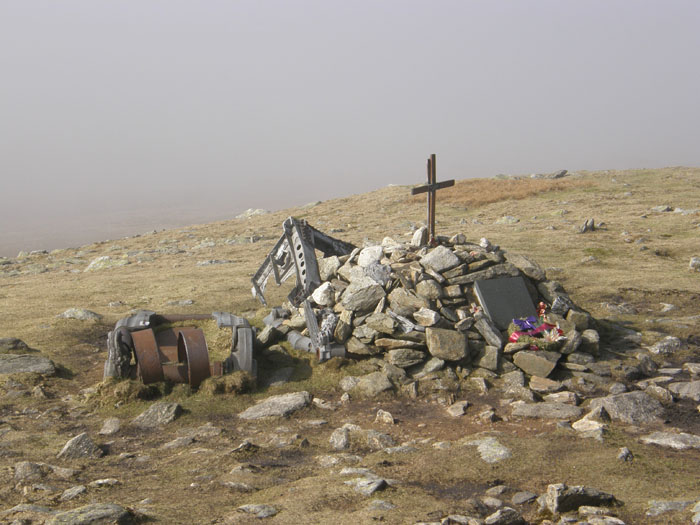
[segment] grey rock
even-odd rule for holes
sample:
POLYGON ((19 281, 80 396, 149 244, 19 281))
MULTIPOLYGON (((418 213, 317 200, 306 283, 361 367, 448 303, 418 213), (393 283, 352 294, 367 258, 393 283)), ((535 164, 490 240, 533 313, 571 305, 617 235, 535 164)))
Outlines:
POLYGON ((652 500, 648 502, 648 509, 645 516, 652 517, 656 517, 669 512, 681 512, 691 505, 694 501, 664 501, 652 500))
POLYGON ((578 405, 579 399, 576 393, 569 391, 562 392, 558 392, 549 394, 543 396, 543 400, 549 402, 562 403, 574 405, 578 405))
POLYGON ((332 286, 330 282, 325 282, 315 289, 312 294, 312 297, 315 303, 321 306, 332 306, 335 302, 335 291, 332 286))
POLYGON ((375 263, 379 263, 383 256, 383 250, 382 246, 370 246, 362 249, 358 256, 357 264, 363 268, 375 263))
POLYGON ((329 257, 318 259, 318 265, 320 277, 322 281, 329 281, 337 276, 337 273, 341 265, 339 258, 336 256, 329 257))
POLYGON ((65 311, 57 316, 58 318, 73 319, 86 321, 89 320, 98 320, 102 319, 102 315, 92 311, 82 308, 70 308, 65 311))
POLYGON ((377 332, 389 335, 393 334, 396 328, 396 322, 390 315, 383 313, 374 313, 365 318, 365 325, 369 327, 377 332))
POLYGON ((331 447, 335 450, 344 450, 348 448, 350 443, 349 440, 349 431, 346 427, 341 427, 334 430, 330 436, 329 440, 331 447))
POLYGON ((84 432, 69 440, 64 446, 62 450, 58 453, 57 458, 64 459, 91 458, 99 458, 104 455, 104 451, 96 445, 88 435, 88 434, 84 432))
POLYGON ((416 286, 416 291, 417 295, 427 300, 436 300, 443 296, 444 293, 442 287, 435 281, 431 279, 427 279, 419 282, 416 286))
POLYGON ((673 397, 669 391, 662 387, 654 384, 652 384, 647 386, 643 391, 656 399, 665 405, 670 405, 674 401, 673 397))
POLYGON ((515 277, 520 275, 520 271, 511 263, 505 263, 503 264, 497 264, 482 270, 471 272, 465 275, 464 275, 447 280, 451 284, 471 284, 478 280, 487 280, 502 276, 508 276, 515 277))
POLYGON ((544 402, 540 403, 528 403, 518 404, 513 407, 512 416, 552 419, 561 419, 570 420, 580 418, 583 412, 580 407, 559 403, 544 402))
POLYGON ((693 377, 700 376, 700 363, 695 363, 687 362, 683 364, 682 369, 687 372, 693 377))
POLYGON ((684 382, 676 382, 668 384, 668 390, 669 390, 678 397, 682 399, 689 399, 700 403, 700 380, 694 380, 696 381, 684 382))
POLYGON ((20 481, 40 480, 47 474, 50 469, 45 465, 27 461, 23 461, 15 464, 14 467, 14 479, 20 481))
POLYGON ((426 245, 428 241, 428 229, 426 226, 422 226, 415 230, 411 240, 411 245, 417 247, 422 247, 426 245))
POLYGON ((35 373, 47 376, 51 376, 55 375, 56 371, 54 363, 49 359, 43 356, 31 354, 0 354, 0 374, 35 373))
POLYGON ((301 391, 274 396, 268 398, 251 407, 240 413, 238 417, 241 419, 253 420, 268 417, 284 417, 309 405, 311 401, 311 397, 309 393, 305 391, 301 391))
POLYGON ((262 504, 247 504, 247 505, 238 506, 238 510, 243 512, 254 516, 259 519, 263 519, 275 516, 278 512, 276 508, 270 505, 262 504))
POLYGON ((384 287, 391 281, 391 270, 390 266, 378 263, 373 263, 363 269, 363 275, 371 279, 377 283, 384 287))
POLYGON ((445 364, 444 360, 434 357, 425 362, 417 371, 412 373, 412 376, 417 379, 425 376, 433 372, 437 372, 443 368, 445 364))
POLYGON ((119 419, 115 417, 111 417, 106 419, 103 423, 101 430, 99 432, 100 435, 113 435, 120 431, 121 425, 119 419))
POLYGON ((393 385, 384 372, 374 372, 363 376, 361 376, 356 386, 353 390, 358 391, 368 397, 374 397, 382 392, 393 389, 393 385))
POLYGON ((24 352, 28 351, 30 350, 29 346, 20 339, 12 337, 8 337, 6 338, 0 338, 0 353, 14 353, 18 350, 24 352))
POLYGON ((429 268, 437 272, 442 272, 453 268, 459 265, 461 261, 452 251, 444 246, 440 245, 421 257, 420 262, 424 267, 429 268))
POLYGON ((582 506, 615 506, 619 504, 614 496, 596 489, 583 486, 572 486, 570 487, 565 484, 549 484, 545 497, 545 503, 548 510, 554 514, 563 513, 576 510, 582 506))
POLYGON ((438 358, 450 361, 457 361, 465 358, 468 354, 468 340, 465 334, 452 330, 428 327, 426 330, 426 342, 431 355, 438 358))
POLYGON ((388 486, 386 480, 382 479, 362 478, 358 478, 358 479, 346 482, 346 484, 354 485, 354 489, 359 493, 365 496, 370 496, 376 492, 384 489, 388 486))
POLYGON ((527 491, 520 491, 513 495, 512 500, 511 498, 511 503, 515 505, 520 505, 534 501, 537 497, 537 494, 527 491))
POLYGON ((124 255, 122 256, 113 258, 109 256, 101 256, 93 259, 85 269, 84 272, 97 271, 126 265, 130 264, 127 257, 128 256, 124 255))
POLYGON ((649 348, 650 352, 657 355, 670 355, 681 349, 683 345, 681 341, 678 337, 672 336, 668 336, 666 337, 649 348))
POLYGON ((418 324, 422 326, 429 327, 436 325, 440 320, 440 314, 433 310, 426 308, 420 308, 419 310, 413 313, 413 317, 418 324))
POLYGON ((483 461, 493 464, 512 457, 510 449, 499 443, 497 439, 493 437, 488 437, 480 439, 466 441, 464 445, 477 446, 477 449, 483 461))
POLYGON ((581 351, 588 353, 592 355, 598 355, 599 351, 599 343, 600 339, 599 335, 597 331, 592 329, 586 329, 581 334, 581 343, 578 349, 581 351))
MULTIPOLYGON (((358 339, 364 343, 370 343, 378 335, 378 331, 365 324, 362 324, 354 329, 352 334, 354 338, 358 339)), ((383 313, 379 315, 384 315, 383 313)))
POLYGON ((700 257, 691 257, 690 261, 689 262, 689 270, 693 271, 700 272, 700 257))
POLYGON ((521 515, 516 510, 509 507, 505 507, 498 510, 485 518, 484 523, 486 525, 524 525, 527 523, 521 515))
POLYGON ((473 360, 473 365, 479 367, 496 372, 498 368, 500 355, 500 351, 498 347, 488 345, 482 350, 480 350, 473 360))
POLYGON ((406 368, 415 365, 424 361, 427 356, 423 351, 405 348, 401 348, 388 351, 386 358, 388 362, 400 368, 406 368))
POLYGON ((73 499, 86 492, 87 488, 83 485, 79 485, 68 488, 61 495, 59 499, 61 501, 69 501, 73 499))
POLYGON ((557 352, 541 351, 520 351, 515 354, 512 362, 527 374, 546 378, 554 369, 561 356, 557 352))
POLYGON ((132 424, 142 428, 153 428, 167 424, 173 421, 182 414, 182 408, 178 403, 170 402, 156 402, 134 419, 132 424))
POLYGON ((359 382, 359 377, 353 376, 346 376, 340 379, 339 385, 341 389, 345 392, 349 391, 356 387, 359 382))
POLYGON ((376 500, 371 501, 367 508, 370 510, 383 510, 383 511, 395 509, 396 505, 384 500, 378 499, 374 499, 376 500))
POLYGON ((346 344, 346 349, 349 353, 353 354, 362 355, 372 355, 378 352, 374 349, 361 341, 355 336, 349 338, 346 344))
POLYGON ((553 393, 561 390, 562 386, 561 382, 534 375, 530 378, 529 387, 530 389, 541 394, 549 393, 553 393))
POLYGON ((385 293, 381 285, 368 277, 363 277, 352 282, 346 289, 343 294, 341 304, 346 309, 355 312, 367 312, 373 310, 382 298, 385 297, 385 293))
POLYGON ((512 386, 523 387, 525 384, 525 377, 522 371, 518 370, 514 370, 514 371, 503 374, 502 378, 504 386, 512 386))
POLYGON ((98 525, 129 524, 134 523, 133 517, 128 510, 116 504, 100 503, 93 503, 85 506, 55 514, 51 519, 47 521, 47 525, 98 525))
POLYGON ((373 430, 368 430, 366 433, 366 438, 367 444, 371 449, 376 450, 380 450, 391 447, 395 446, 397 444, 394 440, 390 435, 373 430))
POLYGON ((619 394, 591 400, 590 408, 594 409, 603 406, 612 419, 632 424, 649 423, 658 422, 663 412, 663 407, 660 402, 643 392, 639 391, 619 394))
POLYGON ((641 438, 641 442, 645 444, 653 444, 664 447, 671 448, 678 450, 695 449, 700 449, 700 436, 686 433, 658 432, 654 432, 641 438))
POLYGON ((482 316, 477 318, 474 326, 490 346, 493 346, 499 349, 503 348, 503 340, 501 335, 494 323, 486 316, 482 316))
POLYGON ((458 417, 464 415, 469 404, 468 401, 461 400, 463 401, 458 401, 449 406, 446 410, 449 415, 453 417, 458 417))
POLYGON ((618 452, 617 459, 623 461, 627 462, 631 461, 635 458, 634 457, 631 451, 626 447, 621 447, 618 452))
POLYGON ((536 281, 542 281, 546 278, 545 272, 536 262, 525 256, 517 254, 505 253, 506 260, 512 264, 528 277, 536 281))
POLYGON ((404 316, 411 316, 416 311, 422 308, 430 308, 429 302, 424 299, 419 297, 414 293, 403 288, 399 287, 394 289, 389 295, 388 298, 391 310, 395 312, 396 314, 404 316))

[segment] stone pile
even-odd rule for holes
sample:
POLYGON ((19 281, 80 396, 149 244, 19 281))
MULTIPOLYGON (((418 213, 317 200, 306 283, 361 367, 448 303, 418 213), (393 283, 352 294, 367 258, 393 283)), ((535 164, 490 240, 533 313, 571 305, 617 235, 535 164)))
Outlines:
MULTIPOLYGON (((321 328, 331 331, 335 343, 345 345, 349 356, 370 356, 381 359, 384 374, 396 384, 404 385, 418 379, 434 379, 442 373, 443 379, 461 380, 469 376, 484 378, 520 371, 525 376, 547 378, 558 368, 584 372, 598 351, 599 336, 590 315, 576 306, 558 282, 547 279, 545 272, 538 264, 527 257, 506 252, 483 238, 479 244, 468 242, 462 233, 448 239, 441 237, 436 247, 425 246, 426 229, 420 228, 409 243, 400 243, 387 237, 378 245, 357 249, 347 256, 321 258, 318 262, 322 283, 311 295, 321 328), (547 321, 558 326, 566 337, 560 341, 534 348, 532 339, 510 343, 508 330, 499 330, 494 322, 481 309, 474 291, 474 282, 521 275, 534 305, 543 302, 547 305, 547 321)), ((267 327, 258 336, 259 345, 267 346, 283 335, 305 328, 303 309, 278 308, 266 319, 267 327)))

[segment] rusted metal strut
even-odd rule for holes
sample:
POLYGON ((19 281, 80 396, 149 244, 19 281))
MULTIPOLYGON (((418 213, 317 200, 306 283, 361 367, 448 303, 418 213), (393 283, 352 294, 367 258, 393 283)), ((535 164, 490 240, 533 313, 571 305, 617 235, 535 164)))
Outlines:
POLYGON ((178 383, 188 383, 195 388, 208 377, 221 375, 236 370, 244 370, 256 376, 257 369, 256 362, 253 358, 253 343, 252 330, 247 320, 225 312, 215 312, 211 314, 171 315, 159 315, 151 311, 140 311, 133 315, 118 321, 113 331, 108 333, 108 358, 105 364, 104 377, 138 377, 146 384, 167 380, 178 383), (232 328, 231 354, 223 361, 210 363, 207 345, 203 331, 195 327, 179 327, 156 329, 166 323, 215 319, 219 328, 232 328))

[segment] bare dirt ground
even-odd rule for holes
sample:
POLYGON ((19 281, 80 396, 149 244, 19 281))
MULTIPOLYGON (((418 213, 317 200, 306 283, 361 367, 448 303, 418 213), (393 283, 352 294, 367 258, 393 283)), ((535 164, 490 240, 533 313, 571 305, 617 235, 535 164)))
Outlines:
MULTIPOLYGON (((250 503, 270 504, 279 511, 267 523, 407 523, 439 521, 448 514, 469 514, 488 488, 506 484, 505 502, 518 490, 541 494, 551 482, 590 486, 613 494, 625 504, 614 511, 625 523, 688 523, 688 512, 646 517, 648 500, 697 501, 700 496, 700 450, 678 451, 640 444, 639 435, 659 428, 700 434, 700 414, 695 403, 677 402, 667 408, 665 423, 641 428, 614 422, 603 442, 581 438, 552 421, 512 418, 500 393, 462 390, 454 395, 471 403, 465 415, 455 419, 444 411, 451 396, 427 395, 415 399, 394 394, 340 404, 339 378, 360 373, 363 364, 347 360, 318 364, 312 356, 290 350, 287 360, 296 369, 289 383, 238 395, 194 392, 183 386, 161 385, 158 398, 180 403, 185 411, 179 419, 157 430, 143 431, 130 422, 154 401, 114 393, 115 385, 101 385, 107 333, 117 320, 137 308, 173 313, 230 311, 260 326, 266 311, 250 295, 250 278, 281 233, 280 224, 289 215, 307 219, 316 228, 361 246, 365 240, 379 242, 386 236, 405 241, 425 216, 425 200, 410 196, 409 187, 389 187, 369 193, 254 217, 189 227, 29 256, 0 266, 0 337, 18 337, 60 366, 58 376, 20 375, 0 378, 0 511, 25 502, 62 511, 95 502, 116 503, 133 510, 145 523, 252 523, 260 521, 236 509, 250 503), (312 405, 285 419, 245 421, 236 417, 243 409, 270 395, 304 390, 337 406, 333 411, 312 405), (338 454, 328 445, 331 432, 347 422, 383 432, 416 450, 393 454, 371 449, 364 441, 354 440, 349 450, 338 454), (55 458, 67 440, 85 431, 108 453, 100 459, 65 460, 55 458), (366 468, 393 483, 371 497, 362 496, 343 482, 357 476, 340 474, 343 467, 366 468), (15 480, 14 465, 22 460, 76 469, 66 480, 54 473, 33 481, 15 480), (467 441, 492 435, 512 451, 512 458, 489 465, 467 441), (70 307, 83 307, 104 315, 100 321, 80 321, 55 317, 70 307), (86 273, 89 262, 104 255, 128 261, 127 265, 86 273), (107 417, 119 418, 122 430, 108 437, 98 433, 107 417), (83 484, 88 490, 71 501, 60 501, 64 489, 83 484), (177 437, 194 433, 198 436, 184 447, 163 448, 177 437), (393 426, 374 421, 380 407, 397 418, 393 426), (632 462, 620 462, 615 456, 624 445, 635 455, 632 462), (477 416, 491 406, 500 418, 490 424, 477 416), (90 482, 109 477, 118 483, 94 488, 90 482), (222 432, 195 431, 208 423, 222 432), (250 450, 237 448, 246 440, 257 446, 250 450), (378 499, 391 503, 392 509, 371 503, 378 499), (196 265, 209 260, 226 261, 222 264, 196 265), (192 305, 168 304, 191 299, 192 305)), ((672 334, 686 341, 685 349, 658 362, 663 366, 679 366, 684 361, 700 362, 700 274, 688 270, 689 259, 700 252, 700 168, 581 173, 558 180, 466 180, 438 193, 438 234, 463 233, 473 242, 485 237, 509 251, 530 256, 565 286, 575 302, 605 324, 612 323, 641 332, 646 345, 672 334), (590 217, 603 224, 597 231, 580 235, 575 229, 590 217), (653 211, 662 204, 678 211, 653 211), (498 221, 506 215, 518 220, 498 221), (665 303, 676 307, 662 312, 665 303)), ((605 340, 603 359, 615 365, 632 359, 625 349, 605 340)), ((517 507, 530 523, 542 522, 535 503, 517 507)), ((270 289, 269 304, 281 304, 289 288, 270 289)))

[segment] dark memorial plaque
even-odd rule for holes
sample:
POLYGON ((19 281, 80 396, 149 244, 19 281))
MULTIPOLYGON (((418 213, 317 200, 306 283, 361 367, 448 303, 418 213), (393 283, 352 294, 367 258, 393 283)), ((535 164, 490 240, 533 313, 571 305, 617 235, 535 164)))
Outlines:
POLYGON ((507 329, 514 318, 521 318, 538 315, 522 276, 517 277, 507 277, 485 280, 477 280, 474 284, 474 291, 484 311, 500 330, 507 329))

